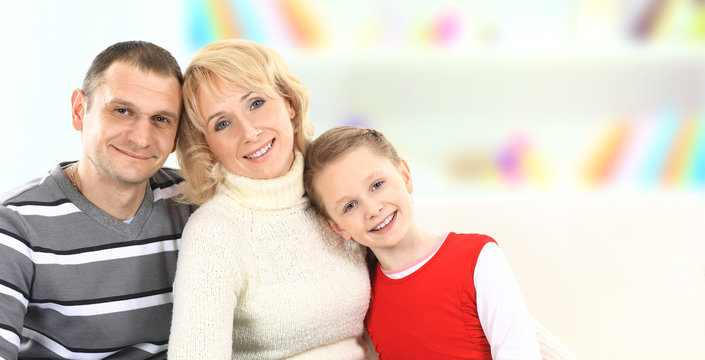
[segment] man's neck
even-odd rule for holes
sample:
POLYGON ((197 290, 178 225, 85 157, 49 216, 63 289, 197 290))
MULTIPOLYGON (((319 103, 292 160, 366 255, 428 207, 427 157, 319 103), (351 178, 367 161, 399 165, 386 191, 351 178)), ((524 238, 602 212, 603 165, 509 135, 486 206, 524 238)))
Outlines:
POLYGON ((130 184, 122 182, 99 173, 90 169, 86 165, 87 161, 81 161, 75 170, 74 179, 71 179, 69 171, 69 180, 76 183, 77 188, 86 199, 105 212, 118 220, 124 221, 133 218, 140 207, 144 198, 146 189, 147 181, 140 184, 130 184))

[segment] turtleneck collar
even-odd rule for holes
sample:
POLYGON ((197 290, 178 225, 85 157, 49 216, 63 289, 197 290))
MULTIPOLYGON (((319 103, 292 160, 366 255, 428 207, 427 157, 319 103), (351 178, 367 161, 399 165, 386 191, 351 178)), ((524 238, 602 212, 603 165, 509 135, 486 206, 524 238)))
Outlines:
POLYGON ((279 210, 289 208, 306 202, 308 200, 304 197, 303 174, 304 162, 303 155, 297 150, 295 153, 295 158, 291 168, 285 175, 271 179, 254 179, 232 174, 223 166, 222 170, 225 174, 224 182, 219 185, 218 192, 222 192, 247 208, 255 210, 279 210))

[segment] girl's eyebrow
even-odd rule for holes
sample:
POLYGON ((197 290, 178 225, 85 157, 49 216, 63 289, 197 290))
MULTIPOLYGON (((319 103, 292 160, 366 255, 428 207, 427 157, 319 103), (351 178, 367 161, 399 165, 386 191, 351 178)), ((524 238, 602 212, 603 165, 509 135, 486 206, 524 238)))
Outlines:
MULTIPOLYGON (((375 171, 363 179, 363 181, 370 183, 376 179, 377 178, 381 176, 381 174, 377 171, 375 171)), ((343 203, 346 203, 350 197, 351 196, 345 195, 344 196, 340 198, 336 201, 333 203, 337 206, 338 206, 343 203)))

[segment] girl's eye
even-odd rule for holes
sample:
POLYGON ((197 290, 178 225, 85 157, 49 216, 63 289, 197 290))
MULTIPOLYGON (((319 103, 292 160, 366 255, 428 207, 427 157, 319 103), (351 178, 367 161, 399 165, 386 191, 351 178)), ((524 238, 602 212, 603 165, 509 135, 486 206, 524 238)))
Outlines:
POLYGON ((347 204, 344 209, 344 212, 347 212, 353 209, 356 205, 356 203, 355 202, 351 202, 347 204))
POLYGON ((251 105, 251 109, 254 109, 260 107, 264 102, 265 101, 261 99, 257 99, 253 101, 251 105))
POLYGON ((371 189, 374 190, 372 191, 379 189, 377 188, 381 187, 384 182, 384 181, 379 180, 381 181, 378 181, 373 184, 371 189))
POLYGON ((218 121, 215 126, 215 131, 218 131, 223 129, 227 127, 230 123, 231 122, 224 120, 220 120, 222 121, 218 121))

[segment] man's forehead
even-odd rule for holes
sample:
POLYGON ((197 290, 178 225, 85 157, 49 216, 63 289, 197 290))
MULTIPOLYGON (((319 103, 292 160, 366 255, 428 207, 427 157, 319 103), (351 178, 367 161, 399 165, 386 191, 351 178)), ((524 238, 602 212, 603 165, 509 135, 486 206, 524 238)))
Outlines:
POLYGON ((102 92, 105 102, 111 102, 113 98, 117 98, 137 104, 141 102, 151 102, 155 101, 167 103, 174 103, 171 105, 180 105, 182 96, 181 87, 178 81, 175 77, 162 75, 151 72, 146 72, 127 64, 116 63, 107 69, 99 84, 95 89, 96 95, 102 92))

